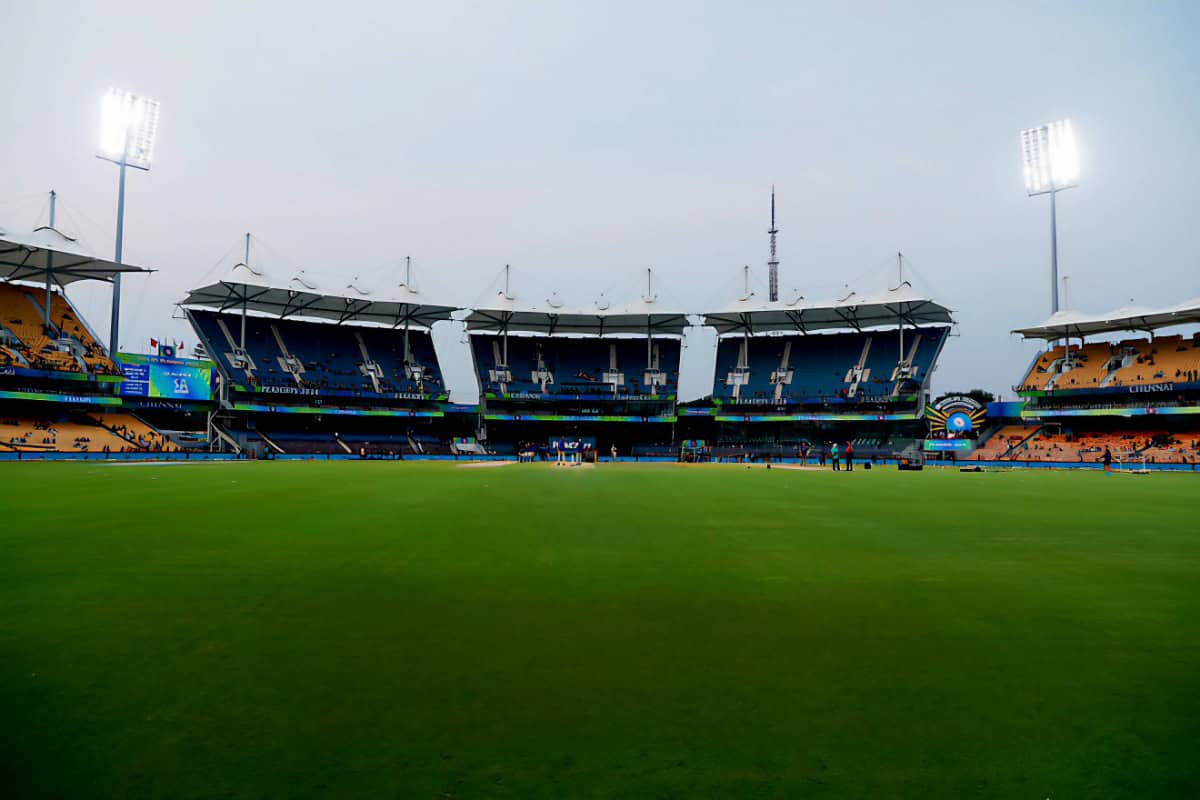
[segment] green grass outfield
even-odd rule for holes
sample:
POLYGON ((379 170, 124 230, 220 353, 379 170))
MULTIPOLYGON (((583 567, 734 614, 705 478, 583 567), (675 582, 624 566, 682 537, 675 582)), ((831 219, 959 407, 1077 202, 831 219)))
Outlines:
POLYGON ((121 467, 90 464, 0 464, 0 795, 7 797, 323 798, 328 797, 799 797, 1182 798, 1200 795, 1200 476, 1019 471, 1007 473, 857 471, 853 474, 667 465, 466 469, 449 464, 291 462, 121 467))

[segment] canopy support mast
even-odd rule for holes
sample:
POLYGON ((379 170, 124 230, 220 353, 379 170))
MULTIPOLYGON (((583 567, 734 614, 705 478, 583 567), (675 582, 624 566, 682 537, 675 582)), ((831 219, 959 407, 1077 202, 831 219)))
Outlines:
MULTIPOLYGON (((901 309, 903 304, 898 304, 898 320, 899 342, 899 360, 902 364, 905 358, 904 345, 903 315, 901 309)), ((899 290, 903 285, 903 270, 902 253, 898 251, 897 255, 898 271, 898 282, 897 289, 899 290)))
MULTIPOLYGON (((45 285, 45 292, 44 325, 48 334, 51 324, 51 316, 50 312, 52 296, 53 253, 48 251, 45 285)), ((51 190, 49 194, 49 226, 54 229, 56 217, 56 190, 51 190)))
MULTIPOLYGON (((652 345, 652 336, 651 315, 647 313, 647 371, 651 370, 653 366, 652 345)), ((652 298, 652 272, 651 268, 647 268, 647 289, 646 299, 649 303, 652 298)))
MULTIPOLYGON (((248 288, 243 284, 242 291, 242 306, 239 349, 245 354, 247 315, 247 302, 248 288)), ((245 245, 243 262, 249 269, 250 253, 251 235, 248 231, 245 235, 245 245)))
MULTIPOLYGON (((409 329, 411 313, 406 313, 404 328, 404 342, 403 361, 406 366, 410 363, 410 342, 409 329)), ((405 262, 405 279, 404 286, 411 294, 411 257, 406 255, 405 262)))

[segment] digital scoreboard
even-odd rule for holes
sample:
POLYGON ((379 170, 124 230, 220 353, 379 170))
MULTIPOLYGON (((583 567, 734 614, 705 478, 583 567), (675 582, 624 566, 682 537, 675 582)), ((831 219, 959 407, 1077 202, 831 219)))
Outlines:
POLYGON ((187 401, 208 401, 212 399, 214 366, 211 362, 180 358, 164 358, 159 356, 121 353, 119 359, 125 379, 120 386, 120 395, 128 397, 156 398, 187 401))

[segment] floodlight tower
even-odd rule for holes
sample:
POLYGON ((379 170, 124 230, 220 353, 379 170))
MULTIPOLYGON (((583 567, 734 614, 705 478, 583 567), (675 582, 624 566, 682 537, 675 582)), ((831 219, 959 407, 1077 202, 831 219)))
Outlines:
POLYGON ((775 189, 772 185, 771 194, 771 225, 768 231, 769 237, 769 246, 770 258, 768 262, 769 274, 769 301, 774 302, 778 300, 778 269, 779 263, 777 259, 776 238, 778 232, 775 222, 775 189))
POLYGON ((1079 175, 1078 157, 1073 130, 1069 120, 1061 120, 1036 128, 1022 130, 1020 135, 1024 165, 1025 186, 1028 196, 1050 194, 1051 238, 1051 311, 1055 314, 1059 309, 1056 209, 1056 195, 1059 191, 1077 186, 1079 175))
MULTIPOLYGON (((119 165, 119 178, 115 254, 115 263, 122 263, 126 171, 128 166, 148 172, 151 164, 159 117, 159 103, 155 100, 110 88, 103 98, 100 134, 97 157, 119 165)), ((120 271, 113 274, 112 305, 109 346, 110 356, 115 358, 118 348, 121 284, 120 271)))

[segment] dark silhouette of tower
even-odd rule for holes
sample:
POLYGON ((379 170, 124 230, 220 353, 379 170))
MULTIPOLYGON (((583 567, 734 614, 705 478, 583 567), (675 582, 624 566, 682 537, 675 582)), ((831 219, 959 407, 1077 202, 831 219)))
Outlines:
POLYGON ((771 196, 771 225, 768 231, 770 256, 768 263, 769 273, 769 300, 773 302, 778 301, 778 271, 779 261, 777 260, 776 239, 778 231, 775 222, 775 191, 772 185, 771 196))

